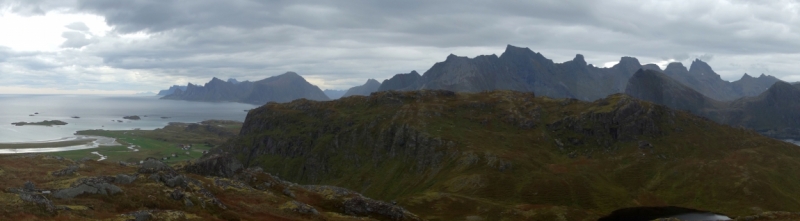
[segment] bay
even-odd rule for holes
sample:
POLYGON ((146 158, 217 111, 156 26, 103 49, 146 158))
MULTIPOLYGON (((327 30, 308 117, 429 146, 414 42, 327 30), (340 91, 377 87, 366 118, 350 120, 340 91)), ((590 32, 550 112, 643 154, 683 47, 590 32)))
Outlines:
POLYGON ((173 100, 161 100, 155 96, 126 96, 78 95, 0 95, 0 143, 42 142, 69 139, 76 131, 97 129, 116 130, 130 130, 138 128, 144 130, 154 129, 164 127, 170 122, 182 122, 189 123, 212 119, 219 120, 227 120, 244 121, 247 113, 243 110, 256 109, 257 105, 229 102, 197 102, 173 100), (22 126, 17 126, 10 124, 16 122, 39 122, 46 120, 60 120, 68 123, 67 125, 47 127, 30 125, 22 126), (123 119, 123 116, 139 115, 140 120, 123 119))

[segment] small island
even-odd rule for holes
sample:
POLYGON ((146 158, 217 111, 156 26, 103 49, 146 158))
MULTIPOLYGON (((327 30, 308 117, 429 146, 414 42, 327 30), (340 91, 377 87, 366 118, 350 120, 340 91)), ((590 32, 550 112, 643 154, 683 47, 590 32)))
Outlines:
POLYGON ((18 126, 30 125, 45 126, 64 125, 68 124, 67 123, 59 120, 44 120, 46 121, 36 122, 20 122, 12 123, 13 125, 18 126))
POLYGON ((127 116, 123 117, 123 119, 134 120, 139 120, 141 119, 138 115, 135 115, 131 116, 127 116))

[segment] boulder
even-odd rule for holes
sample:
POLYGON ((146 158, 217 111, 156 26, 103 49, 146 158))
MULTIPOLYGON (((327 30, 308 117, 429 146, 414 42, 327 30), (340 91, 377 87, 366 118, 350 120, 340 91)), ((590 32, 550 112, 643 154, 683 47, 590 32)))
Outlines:
POLYGON ((123 184, 130 184, 134 182, 136 180, 137 176, 132 176, 124 174, 119 174, 115 176, 114 183, 123 184))
POLYGON ((122 192, 122 189, 112 184, 108 183, 108 179, 102 178, 90 178, 86 179, 82 179, 78 181, 72 185, 73 187, 63 189, 55 191, 53 194, 54 197, 62 199, 70 199, 83 194, 90 194, 113 195, 122 192))
POLYGON ((143 173, 147 174, 154 173, 161 171, 173 171, 173 169, 169 166, 162 162, 152 158, 148 158, 148 159, 144 161, 138 170, 139 173, 143 173))
POLYGON ((72 175, 77 171, 79 167, 76 165, 70 165, 69 167, 55 172, 51 173, 51 175, 56 176, 61 176, 72 175))
POLYGON ((206 176, 214 176, 230 178, 237 172, 243 169, 243 164, 234 158, 230 156, 226 155, 213 155, 203 159, 193 164, 186 166, 185 169, 187 172, 206 176))

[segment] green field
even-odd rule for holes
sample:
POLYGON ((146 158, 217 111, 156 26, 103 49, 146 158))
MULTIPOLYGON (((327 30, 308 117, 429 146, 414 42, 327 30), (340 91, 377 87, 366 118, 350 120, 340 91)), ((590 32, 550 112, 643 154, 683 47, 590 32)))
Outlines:
POLYGON ((204 152, 238 134, 242 122, 226 121, 205 121, 200 123, 189 124, 185 123, 173 123, 163 128, 152 130, 120 130, 116 131, 102 130, 93 130, 77 131, 77 135, 101 136, 115 138, 121 146, 107 146, 98 148, 52 153, 52 155, 78 160, 87 157, 99 160, 100 156, 91 153, 96 152, 107 157, 106 161, 113 161, 138 162, 149 157, 160 159, 170 157, 165 162, 172 164, 197 159, 202 156, 204 152), (180 145, 191 145, 190 150, 182 150, 180 145), (137 151, 129 149, 132 144, 137 151), (171 157, 174 153, 178 157, 171 157))

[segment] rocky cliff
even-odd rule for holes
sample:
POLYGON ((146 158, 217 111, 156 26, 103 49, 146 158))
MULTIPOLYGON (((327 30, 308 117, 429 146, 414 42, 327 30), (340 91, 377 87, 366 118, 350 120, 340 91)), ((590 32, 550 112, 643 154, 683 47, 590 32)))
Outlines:
POLYGON ((590 103, 571 99, 553 99, 522 92, 498 91, 471 94, 424 90, 405 92, 377 92, 368 97, 356 96, 329 102, 302 100, 281 104, 271 103, 250 111, 238 138, 216 151, 232 153, 246 167, 259 166, 291 181, 309 184, 343 186, 377 199, 392 200, 425 219, 501 218, 514 220, 527 219, 547 220, 565 216, 570 220, 596 219, 617 209, 626 207, 671 205, 733 215, 749 215, 761 212, 749 209, 794 211, 800 209, 800 204, 795 201, 800 188, 794 180, 800 180, 792 171, 800 169, 800 149, 790 144, 762 136, 752 131, 728 127, 684 112, 617 94, 590 103), (787 180, 767 184, 764 180, 787 180))

